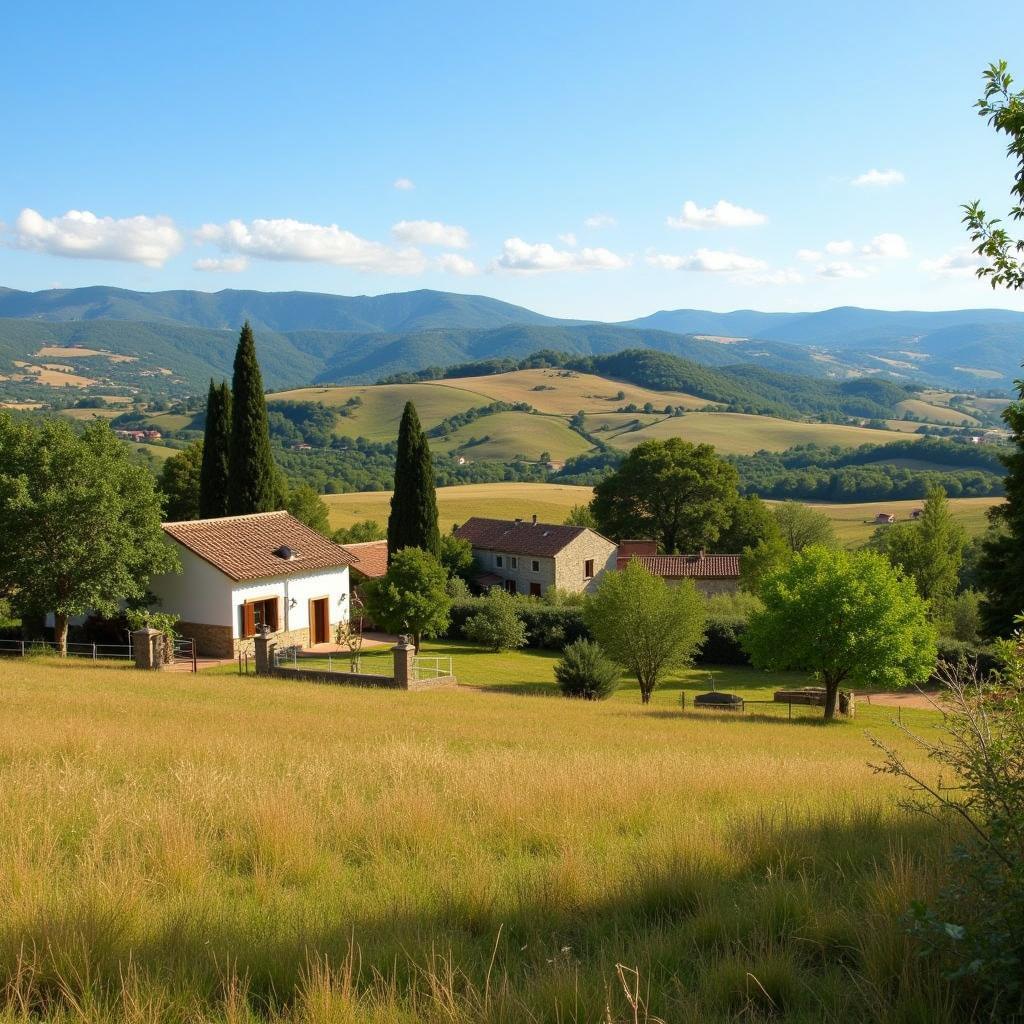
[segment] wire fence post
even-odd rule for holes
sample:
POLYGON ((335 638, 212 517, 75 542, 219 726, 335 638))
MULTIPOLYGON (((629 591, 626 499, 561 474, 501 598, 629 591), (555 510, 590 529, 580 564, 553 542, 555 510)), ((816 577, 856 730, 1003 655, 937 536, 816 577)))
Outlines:
POLYGON ((92 644, 92 660, 97 660, 97 645, 94 641, 92 644))
POLYGON ((25 658, 25 640, 21 638, 20 645, 20 653, 21 657, 25 658))

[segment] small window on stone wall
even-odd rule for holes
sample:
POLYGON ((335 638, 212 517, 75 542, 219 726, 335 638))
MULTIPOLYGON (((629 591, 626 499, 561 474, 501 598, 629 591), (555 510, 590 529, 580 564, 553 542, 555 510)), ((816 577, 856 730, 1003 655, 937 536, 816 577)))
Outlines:
POLYGON ((584 575, 586 579, 592 579, 594 576, 594 560, 589 559, 585 561, 584 568, 584 575))

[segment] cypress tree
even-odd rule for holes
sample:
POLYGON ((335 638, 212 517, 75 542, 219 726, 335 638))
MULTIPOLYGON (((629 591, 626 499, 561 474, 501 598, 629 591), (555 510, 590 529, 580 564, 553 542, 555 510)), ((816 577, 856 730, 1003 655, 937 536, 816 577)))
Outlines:
POLYGON ((440 551, 440 538, 433 465, 430 450, 413 403, 407 401, 399 429, 396 461, 395 482, 387 533, 389 562, 396 553, 405 547, 416 547, 438 556, 440 551))
POLYGON ((981 609, 983 626, 988 636, 1008 636, 1014 628, 1014 617, 1024 612, 1024 381, 1018 381, 1018 398, 1001 414, 1012 432, 1011 446, 999 456, 1007 469, 1005 481, 1006 501, 990 509, 989 516, 992 527, 982 543, 982 555, 978 567, 978 579, 984 593, 981 609))
POLYGON ((229 515, 229 455, 231 432, 231 414, 232 402, 231 393, 225 380, 218 387, 211 378, 207 401, 202 463, 200 473, 199 518, 217 518, 229 515))
POLYGON ((256 355, 254 334, 247 320, 242 328, 234 362, 231 420, 232 424, 229 451, 229 513, 235 515, 272 511, 278 507, 278 486, 271 451, 267 412, 261 373, 256 355))

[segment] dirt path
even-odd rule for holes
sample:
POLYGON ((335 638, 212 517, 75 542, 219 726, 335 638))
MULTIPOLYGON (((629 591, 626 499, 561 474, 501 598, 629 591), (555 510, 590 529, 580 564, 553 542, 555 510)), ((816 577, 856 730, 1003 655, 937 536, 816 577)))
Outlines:
POLYGON ((937 693, 933 694, 922 693, 916 690, 903 693, 885 692, 856 692, 856 699, 858 703, 863 702, 873 706, 878 706, 912 708, 934 710, 933 700, 937 697, 937 693))

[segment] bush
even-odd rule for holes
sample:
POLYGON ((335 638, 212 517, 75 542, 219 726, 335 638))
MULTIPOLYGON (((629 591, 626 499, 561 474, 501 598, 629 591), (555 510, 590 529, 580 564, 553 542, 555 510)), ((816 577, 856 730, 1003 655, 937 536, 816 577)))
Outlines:
POLYGON ((463 629, 464 637, 496 652, 525 646, 527 642, 526 628, 518 613, 516 599, 499 588, 492 588, 489 594, 479 601, 479 610, 466 621, 463 629))
MULTIPOLYGON (((581 608, 574 606, 549 606, 535 599, 509 597, 526 630, 527 644, 530 648, 561 649, 566 644, 581 638, 591 638, 583 621, 581 608)), ((466 631, 468 620, 480 612, 487 598, 456 599, 451 609, 451 626, 447 635, 451 639, 470 639, 466 631)))
POLYGON ((599 645, 589 640, 579 639, 565 649, 562 657, 555 667, 555 677, 562 695, 590 700, 601 700, 610 697, 618 687, 621 671, 618 666, 606 658, 599 645))
POLYGON ((742 645, 742 638, 747 625, 746 617, 734 616, 730 617, 709 617, 706 621, 706 633, 705 638, 695 658, 696 664, 745 665, 749 664, 749 657, 742 645))

